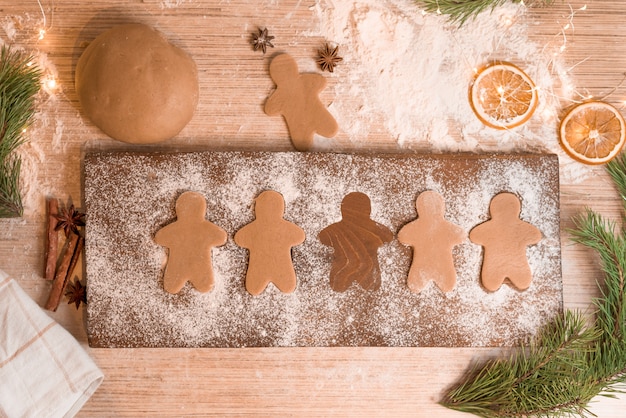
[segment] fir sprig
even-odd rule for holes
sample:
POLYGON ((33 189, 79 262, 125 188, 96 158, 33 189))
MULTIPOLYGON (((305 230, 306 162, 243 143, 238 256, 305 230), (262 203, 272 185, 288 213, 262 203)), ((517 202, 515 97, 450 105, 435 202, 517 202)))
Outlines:
POLYGON ((23 210, 19 186, 19 179, 21 167, 21 161, 19 157, 14 155, 10 155, 0 162, 0 218, 5 218, 21 216, 23 210))
POLYGON ((22 201, 19 188, 19 180, 21 164, 21 158, 14 152, 25 140, 24 131, 31 124, 35 109, 35 97, 40 88, 41 71, 34 63, 33 57, 20 51, 3 46, 0 52, 0 218, 21 216, 23 212, 22 201))
MULTIPOLYGON (((416 0, 417 4, 423 7, 425 11, 435 13, 446 15, 453 21, 461 25, 470 17, 474 17, 484 11, 488 10, 492 10, 497 7, 510 2, 519 3, 523 0, 416 0)), ((550 5, 554 0, 531 0, 531 3, 537 3, 543 5, 550 5)))
POLYGON ((559 416, 554 413, 558 410, 563 416, 584 413, 586 403, 595 395, 595 391, 590 392, 588 385, 574 384, 578 380, 584 380, 585 376, 588 356, 593 350, 593 343, 598 337, 598 332, 594 329, 585 326, 585 319, 583 315, 567 311, 564 315, 558 317, 540 333, 536 340, 508 359, 495 359, 475 368, 463 382, 448 392, 441 403, 449 408, 489 418, 525 416, 559 416))
MULTIPOLYGON (((574 219, 573 240, 592 249, 599 254, 605 279, 600 286, 601 296, 593 301, 596 310, 594 322, 589 325, 581 314, 568 311, 556 318, 537 338, 530 346, 521 349, 509 359, 498 359, 489 361, 473 370, 464 381, 449 391, 441 402, 446 407, 485 417, 520 417, 535 416, 542 417, 593 416, 586 406, 597 395, 611 396, 625 390, 626 376, 626 229, 590 210, 574 219)), ((626 153, 608 163, 607 169, 614 182, 621 197, 626 214, 626 153)))

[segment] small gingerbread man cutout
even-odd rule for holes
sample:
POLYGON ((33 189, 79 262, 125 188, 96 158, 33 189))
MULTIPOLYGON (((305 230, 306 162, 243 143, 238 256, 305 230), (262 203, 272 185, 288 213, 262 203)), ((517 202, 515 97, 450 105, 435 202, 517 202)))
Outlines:
POLYGON ((283 218, 284 212, 284 199, 280 193, 273 191, 263 191, 255 200, 255 220, 242 228, 235 234, 234 239, 236 244, 249 250, 249 260, 245 283, 247 291, 253 295, 258 295, 263 292, 269 283, 273 282, 278 289, 285 293, 293 292, 296 287, 296 276, 292 261, 291 248, 304 242, 305 234, 301 228, 283 218))
POLYGON ((489 291, 497 291, 503 283, 506 279, 519 290, 526 290, 531 285, 532 275, 526 254, 526 247, 538 243, 542 237, 540 230, 519 218, 521 210, 521 204, 519 198, 511 193, 504 192, 497 195, 492 199, 489 208, 491 219, 473 228, 470 232, 469 237, 472 242, 484 246, 484 255, 481 276, 483 286, 489 291))
POLYGON ((185 192, 177 199, 175 208, 177 216, 177 220, 157 231, 154 238, 156 243, 169 249, 168 261, 164 272, 164 288, 168 293, 177 294, 188 280, 200 292, 204 293, 209 291, 213 288, 214 282, 211 253, 212 248, 226 243, 227 235, 223 229, 205 219, 206 201, 203 195, 195 192, 185 192))
POLYGON ((269 69, 271 77, 277 85, 275 92, 269 97, 265 105, 265 114, 272 116, 281 114, 286 121, 292 142, 297 150, 305 151, 311 148, 313 144, 314 133, 330 138, 336 135, 338 128, 336 121, 319 99, 318 95, 326 85, 326 81, 324 77, 318 74, 300 74, 295 60, 289 54, 281 54, 273 59, 269 69))
POLYGON ((374 291, 380 288, 381 283, 377 249, 392 240, 393 234, 388 228, 370 219, 371 205, 369 197, 361 192, 354 192, 345 196, 341 204, 342 220, 323 229, 318 236, 321 243, 334 249, 334 255, 330 275, 330 284, 332 289, 338 292, 345 292, 355 281, 366 290, 374 291))
POLYGON ((453 247, 461 243, 466 236, 462 228, 444 219, 445 203, 441 195, 433 191, 425 191, 419 195, 416 201, 416 207, 419 218, 405 225, 398 233, 398 239, 401 243, 413 247, 413 259, 410 269, 407 284, 410 290, 415 293, 419 293, 431 280, 444 292, 452 291, 456 282, 456 272, 452 252, 453 247))

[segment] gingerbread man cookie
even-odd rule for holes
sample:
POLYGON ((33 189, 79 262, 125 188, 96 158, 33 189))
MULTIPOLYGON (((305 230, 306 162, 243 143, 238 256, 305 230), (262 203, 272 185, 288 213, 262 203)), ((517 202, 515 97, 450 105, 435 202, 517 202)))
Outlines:
POLYGON ((314 133, 330 138, 335 136, 338 130, 338 124, 319 99, 318 95, 324 88, 326 84, 325 78, 318 74, 300 74, 295 60, 289 54, 281 54, 273 59, 269 69, 271 77, 277 85, 276 90, 268 99, 265 105, 265 114, 272 116, 281 114, 286 121, 291 139, 296 149, 303 151, 310 149, 313 144, 314 133))
POLYGON ((354 192, 345 196, 341 205, 342 220, 323 229, 318 236, 321 243, 334 249, 334 257, 332 263, 330 275, 330 284, 332 289, 338 292, 345 292, 355 281, 366 290, 376 291, 381 286, 380 271, 377 252, 379 247, 392 240, 393 234, 388 228, 370 219, 371 207, 369 196, 359 192, 354 192))
POLYGON ((398 238, 400 242, 413 248, 413 259, 410 269, 407 284, 412 292, 419 293, 432 280, 444 292, 452 291, 456 282, 456 272, 452 252, 453 247, 461 243, 466 236, 462 228, 444 219, 445 203, 441 195, 433 191, 425 191, 419 195, 416 201, 416 207, 419 218, 407 224, 399 231, 398 238))
POLYGON ((521 204, 519 198, 511 193, 504 192, 497 195, 492 199, 489 208, 491 219, 473 228, 470 232, 469 237, 472 242, 484 246, 484 255, 481 276, 483 286, 490 291, 497 291, 506 279, 519 290, 526 290, 531 285, 532 275, 526 253, 526 246, 537 244, 543 238, 540 230, 519 218, 521 210, 521 204))
POLYGON ((242 228, 235 234, 234 239, 236 244, 249 250, 249 262, 245 282, 246 288, 250 294, 257 295, 263 292, 271 281, 281 291, 287 293, 293 292, 296 287, 296 276, 292 261, 291 248, 304 242, 305 234, 301 228, 283 218, 284 212, 284 199, 280 193, 273 191, 263 191, 255 200, 255 220, 242 228))
POLYGON ((175 208, 177 216, 177 220, 157 231, 154 238, 156 243, 169 249, 168 259, 164 275, 164 288, 168 293, 177 294, 188 280, 199 291, 203 293, 212 290, 214 282, 211 253, 212 248, 226 243, 227 235, 223 229, 205 219, 206 201, 203 195, 195 192, 185 192, 177 199, 175 208))

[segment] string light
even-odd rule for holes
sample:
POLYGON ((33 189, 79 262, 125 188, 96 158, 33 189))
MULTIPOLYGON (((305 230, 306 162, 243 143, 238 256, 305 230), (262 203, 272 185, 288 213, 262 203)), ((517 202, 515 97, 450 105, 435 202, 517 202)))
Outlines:
POLYGON ((544 51, 549 47, 555 47, 554 51, 550 54, 555 58, 548 64, 563 82, 561 95, 546 91, 546 93, 560 101, 564 101, 572 103, 582 103, 591 99, 598 100, 604 100, 610 95, 614 93, 622 84, 624 80, 618 86, 614 88, 607 94, 599 98, 591 94, 586 90, 582 92, 577 90, 574 85, 564 79, 578 66, 590 59, 590 57, 586 57, 568 68, 563 69, 555 63, 554 59, 564 53, 568 50, 568 32, 575 32, 575 18, 579 12, 583 12, 587 10, 587 4, 584 4, 582 7, 575 9, 569 4, 570 13, 567 17, 567 23, 562 25, 558 34, 555 34, 555 38, 561 39, 560 45, 556 47, 549 42, 543 46, 544 51))
POLYGON ((56 92, 59 88, 59 85, 56 79, 53 75, 49 74, 42 80, 42 86, 45 92, 46 91, 50 96, 54 97, 56 92))
POLYGON ((55 79, 53 78, 49 78, 46 82, 46 87, 47 85, 48 89, 52 90, 56 89, 57 85, 57 83, 55 79))
POLYGON ((47 16, 44 8, 41 2, 41 0, 37 0, 38 5, 43 19, 42 26, 38 31, 38 40, 40 41, 44 39, 46 35, 48 30, 52 27, 51 23, 49 27, 48 25, 47 16))

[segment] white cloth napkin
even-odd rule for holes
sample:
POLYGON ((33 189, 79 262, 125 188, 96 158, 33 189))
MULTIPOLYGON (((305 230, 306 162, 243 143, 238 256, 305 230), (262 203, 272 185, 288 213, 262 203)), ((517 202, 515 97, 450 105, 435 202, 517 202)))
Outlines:
POLYGON ((102 382, 103 374, 77 341, 63 328, 49 317, 23 290, 16 282, 0 270, 0 418, 29 417, 72 417, 77 413, 102 382))

